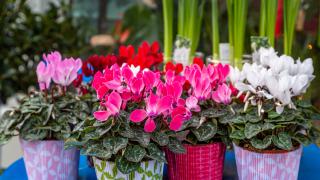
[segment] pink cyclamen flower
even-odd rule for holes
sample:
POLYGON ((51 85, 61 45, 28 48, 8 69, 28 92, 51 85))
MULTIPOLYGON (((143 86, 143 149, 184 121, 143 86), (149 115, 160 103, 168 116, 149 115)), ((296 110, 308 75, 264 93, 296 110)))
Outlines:
POLYGON ((151 93, 149 97, 146 100, 146 109, 137 109, 133 111, 130 115, 130 120, 137 123, 141 122, 147 118, 144 128, 145 132, 152 132, 154 131, 156 127, 155 123, 153 119, 154 118, 159 115, 166 111, 171 107, 171 103, 172 101, 170 97, 168 96, 160 97, 151 93))
POLYGON ((55 70, 55 72, 53 76, 53 80, 54 82, 63 86, 67 86, 71 84, 77 77, 77 72, 81 69, 82 65, 82 61, 78 58, 77 59, 71 58, 67 58, 62 61, 59 62, 59 61, 54 62, 55 70))
POLYGON ((93 113, 95 114, 93 114, 96 119, 100 121, 104 121, 109 120, 107 119, 111 116, 117 115, 120 112, 122 101, 120 94, 116 92, 112 92, 110 95, 105 98, 105 103, 101 103, 106 107, 106 110, 100 110, 93 113))
POLYGON ((180 106, 175 108, 174 108, 171 113, 171 120, 169 126, 170 129, 175 131, 179 131, 184 122, 185 121, 191 118, 191 113, 187 108, 180 106))
POLYGON ((40 89, 40 90, 44 91, 43 90, 49 89, 52 76, 53 76, 54 70, 53 66, 50 64, 46 62, 46 63, 42 61, 38 64, 36 72, 40 89))
POLYGON ((213 100, 218 103, 229 104, 231 101, 231 96, 232 92, 230 88, 225 84, 223 84, 219 86, 216 91, 213 92, 212 97, 213 100))
POLYGON ((198 99, 196 98, 197 97, 191 96, 187 98, 186 101, 186 105, 188 109, 195 112, 199 112, 200 110, 200 106, 198 104, 198 99))

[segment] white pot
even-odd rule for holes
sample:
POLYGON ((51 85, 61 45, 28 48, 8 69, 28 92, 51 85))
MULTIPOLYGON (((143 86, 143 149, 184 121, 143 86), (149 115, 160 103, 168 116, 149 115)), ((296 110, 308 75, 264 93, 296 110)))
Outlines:
POLYGON ((302 145, 297 149, 293 151, 280 153, 260 153, 249 151, 238 146, 234 144, 234 148, 235 152, 237 169, 238 173, 239 180, 295 180, 298 178, 298 174, 302 149, 302 145))
POLYGON ((153 160, 142 162, 138 170, 134 172, 128 174, 124 174, 119 171, 116 166, 114 162, 108 161, 104 161, 94 157, 93 158, 94 163, 97 179, 101 180, 104 179, 116 179, 133 180, 137 179, 142 180, 140 179, 149 180, 162 180, 163 173, 164 163, 156 162, 158 161, 153 160))

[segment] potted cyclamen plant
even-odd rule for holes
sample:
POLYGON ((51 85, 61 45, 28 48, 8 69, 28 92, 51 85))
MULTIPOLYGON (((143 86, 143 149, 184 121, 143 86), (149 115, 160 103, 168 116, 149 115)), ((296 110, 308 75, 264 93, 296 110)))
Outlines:
POLYGON ((318 111, 307 101, 301 99, 306 90, 314 77, 313 72, 312 59, 307 59, 302 62, 300 60, 294 61, 292 57, 284 55, 279 57, 272 48, 266 49, 261 47, 252 64, 244 64, 242 71, 236 69, 232 69, 230 75, 230 79, 232 83, 239 92, 239 96, 243 94, 242 102, 233 105, 234 114, 225 119, 224 123, 229 124, 230 136, 234 144, 238 174, 239 178, 247 180, 254 179, 297 179, 301 154, 303 145, 308 145, 320 133, 312 125, 312 119, 319 119, 318 111))
POLYGON ((90 113, 89 103, 73 91, 70 85, 77 77, 77 73, 82 65, 81 59, 67 58, 63 60, 59 52, 53 52, 43 56, 43 60, 37 65, 37 74, 39 85, 41 91, 31 92, 26 98, 22 99, 19 108, 6 112, 0 122, 0 144, 6 143, 12 136, 19 135, 21 144, 23 151, 24 161, 29 179, 37 180, 38 179, 77 179, 78 173, 78 166, 79 152, 75 148, 68 150, 64 150, 64 144, 63 140, 70 135, 75 125, 87 118, 90 113), (54 84, 50 86, 52 79, 54 84))
POLYGON ((210 64, 206 66, 199 59, 195 59, 197 63, 185 67, 182 75, 177 74, 172 78, 174 72, 170 70, 166 72, 166 81, 173 81, 169 79, 175 79, 172 89, 161 90, 162 93, 172 94, 175 101, 172 106, 171 116, 168 121, 170 122, 169 128, 175 131, 174 135, 182 141, 182 145, 175 142, 175 146, 181 146, 178 152, 171 148, 165 149, 168 165, 168 173, 169 179, 173 179, 177 180, 181 179, 222 179, 223 174, 224 156, 228 139, 227 130, 226 126, 220 123, 222 117, 232 112, 227 107, 231 102, 231 95, 232 91, 226 81, 229 71, 229 66, 220 64, 210 64))
MULTIPOLYGON (((164 154, 159 147, 169 144, 169 137, 164 133, 158 131, 160 124, 156 123, 162 119, 162 117, 167 115, 167 110, 169 107, 169 97, 158 97, 153 92, 161 81, 160 72, 154 71, 163 59, 162 55, 159 51, 158 43, 153 43, 150 47, 147 43, 143 43, 139 48, 136 55, 132 46, 120 46, 119 55, 114 55, 115 61, 113 65, 107 66, 102 70, 95 73, 92 83, 92 87, 96 92, 99 103, 99 108, 93 114, 94 117, 87 119, 76 126, 72 134, 65 142, 65 147, 80 147, 81 153, 92 157, 98 179, 162 179, 164 164, 166 161, 164 154), (133 110, 148 106, 150 118, 144 122, 143 119, 136 119, 135 116, 139 116, 139 112, 133 110), (152 100, 152 107, 145 103, 146 98, 152 100)), ((178 141, 177 139, 171 138, 172 141, 178 141)))

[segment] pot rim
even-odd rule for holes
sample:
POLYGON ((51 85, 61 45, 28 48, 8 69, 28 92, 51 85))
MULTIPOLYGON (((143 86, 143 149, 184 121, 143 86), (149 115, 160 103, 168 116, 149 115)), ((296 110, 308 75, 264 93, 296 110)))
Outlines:
MULTIPOLYGON (((95 156, 90 156, 94 159, 93 160, 97 159, 95 160, 103 161, 111 163, 115 163, 114 164, 116 163, 114 161, 104 160, 100 158, 95 156)), ((153 159, 147 161, 143 161, 139 162, 142 163, 154 161, 159 163, 163 163, 164 162, 160 162, 153 159)))
POLYGON ((299 146, 295 147, 291 150, 287 151, 289 150, 268 150, 254 151, 247 148, 242 147, 238 145, 233 142, 233 146, 235 146, 242 149, 253 153, 264 154, 284 154, 292 152, 297 151, 302 148, 302 146, 300 143, 299 146))
POLYGON ((212 142, 214 143, 204 144, 195 144, 197 145, 188 144, 184 143, 183 146, 189 148, 195 148, 208 146, 217 145, 222 145, 227 146, 222 142, 212 142))
POLYGON ((26 140, 20 137, 18 138, 22 141, 29 142, 64 142, 64 140, 31 140, 33 141, 26 140))

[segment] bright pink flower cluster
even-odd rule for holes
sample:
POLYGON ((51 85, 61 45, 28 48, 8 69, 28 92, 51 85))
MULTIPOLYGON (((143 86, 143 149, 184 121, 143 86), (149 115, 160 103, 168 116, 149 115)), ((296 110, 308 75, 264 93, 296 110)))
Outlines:
POLYGON ((178 131, 186 120, 190 119, 193 112, 198 112, 201 110, 200 103, 202 101, 212 100, 217 103, 228 104, 231 102, 231 90, 226 83, 226 79, 229 72, 229 66, 220 64, 216 66, 210 65, 201 67, 196 64, 186 67, 182 75, 178 74, 172 70, 167 70, 163 77, 157 72, 146 69, 142 70, 138 67, 130 66, 125 64, 120 67, 116 64, 108 68, 106 68, 103 73, 99 72, 95 74, 92 85, 95 90, 100 101, 100 110, 94 112, 94 116, 97 120, 102 121, 108 120, 110 116, 117 116, 121 110, 130 111, 131 107, 127 107, 134 104, 136 108, 130 114, 130 120, 135 123, 140 123, 144 122, 144 130, 147 132, 152 132, 158 127, 156 122, 160 121, 172 130, 178 131), (190 87, 186 92, 183 88, 186 82, 190 82, 190 87))
POLYGON ((230 70, 228 65, 224 65, 220 64, 216 65, 210 64, 208 66, 204 66, 201 68, 198 64, 194 64, 185 68, 184 75, 191 86, 191 88, 188 92, 189 95, 193 96, 199 100, 207 100, 211 99, 218 103, 229 104, 231 101, 231 94, 232 92, 230 88, 226 83, 226 80, 230 70))
POLYGON ((77 77, 77 73, 81 67, 82 66, 82 62, 79 58, 75 59, 71 57, 72 58, 66 58, 62 60, 62 55, 58 52, 56 51, 46 55, 44 53, 43 57, 43 61, 42 61, 38 64, 36 72, 40 89, 43 90, 49 89, 50 87, 51 80, 52 80, 57 84, 65 87, 70 85, 77 77))

